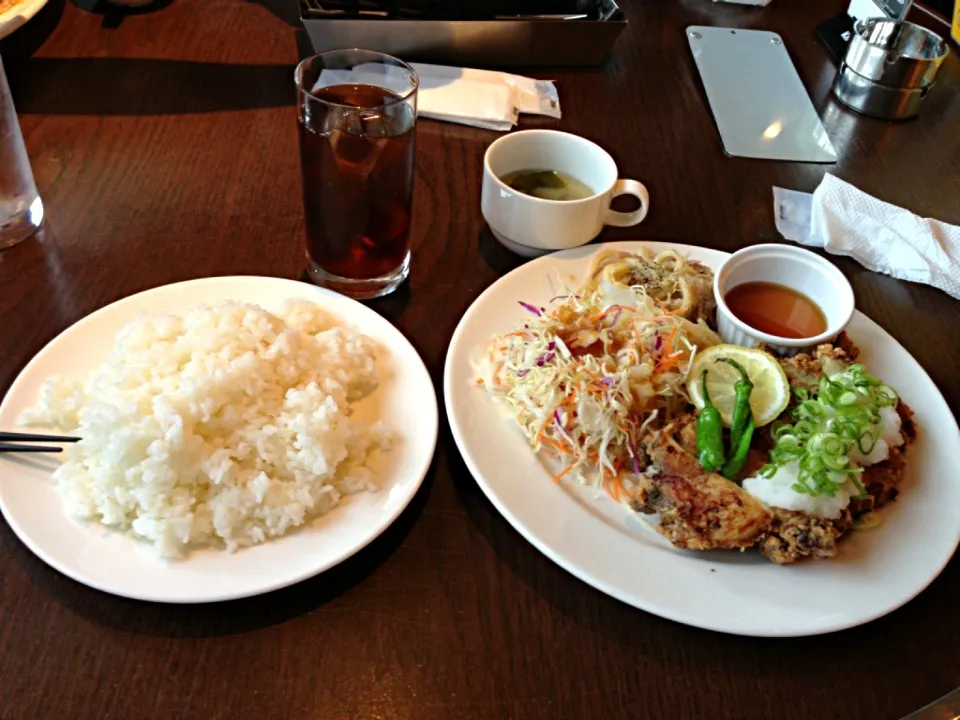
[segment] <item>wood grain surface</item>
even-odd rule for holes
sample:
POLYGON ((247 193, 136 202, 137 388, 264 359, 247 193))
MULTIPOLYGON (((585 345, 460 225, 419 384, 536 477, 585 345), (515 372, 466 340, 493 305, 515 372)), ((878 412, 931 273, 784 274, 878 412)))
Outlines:
MULTIPOLYGON (((123 600, 80 586, 41 563, 0 521, 0 719, 469 718, 898 718, 960 684, 959 566, 955 560, 925 593, 896 613, 859 629, 809 639, 763 640, 720 635, 675 624, 621 604, 573 578, 524 541, 480 494, 443 425, 436 459, 419 495, 393 528, 358 556, 319 577, 267 596, 217 605, 174 607, 123 600)), ((52 0, 43 12, 1 46, 48 220, 39 236, 0 254, 0 393, 44 343, 89 312, 140 290, 183 279, 236 273, 300 278, 304 265, 292 67, 307 50, 293 0, 159 0, 142 12, 120 13, 92 0, 52 0)), ((773 224, 771 185, 811 191, 827 170, 890 202, 960 225, 960 63, 951 55, 918 121, 896 124, 858 117, 828 97, 834 67, 812 34, 813 26, 844 9, 842 0, 777 0, 764 10, 697 0, 623 0, 630 23, 604 68, 539 73, 558 80, 564 115, 562 121, 523 120, 522 127, 556 127, 587 136, 612 151, 624 176, 643 180, 652 192, 652 211, 640 229, 609 231, 603 237, 672 240, 728 250, 779 238, 773 224), (833 166, 756 161, 725 157, 682 31, 691 23, 767 29, 780 32, 841 156, 833 166)), ((480 291, 522 261, 499 247, 483 226, 479 205, 482 154, 495 133, 423 120, 419 126, 412 279, 398 293, 372 304, 413 340, 439 388, 446 346, 460 316, 480 291)), ((871 273, 850 260, 834 259, 854 285, 858 306, 919 358, 955 411, 960 407, 959 304, 938 290, 871 273)))

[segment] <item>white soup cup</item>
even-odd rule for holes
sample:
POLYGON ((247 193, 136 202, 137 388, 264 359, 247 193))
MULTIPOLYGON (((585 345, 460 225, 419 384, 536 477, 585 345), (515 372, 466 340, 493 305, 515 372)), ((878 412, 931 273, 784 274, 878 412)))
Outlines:
POLYGON ((579 136, 552 130, 529 130, 515 132, 500 138, 491 144, 485 153, 481 202, 483 216, 497 239, 511 250, 528 257, 584 245, 596 237, 606 225, 625 227, 639 224, 647 216, 650 201, 646 187, 638 181, 618 178, 618 172, 612 157, 598 145, 579 136), (579 200, 559 201, 536 198, 512 189, 500 179, 507 174, 524 170, 550 170, 564 173, 582 182, 594 191, 592 196, 579 200), (635 212, 626 213, 610 210, 611 201, 618 195, 633 195, 641 204, 635 212))

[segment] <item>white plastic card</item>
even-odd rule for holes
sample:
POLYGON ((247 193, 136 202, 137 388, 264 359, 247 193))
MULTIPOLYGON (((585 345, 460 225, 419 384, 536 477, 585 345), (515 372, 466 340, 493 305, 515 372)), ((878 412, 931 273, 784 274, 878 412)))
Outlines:
POLYGON ((789 161, 833 163, 837 158, 835 150, 779 35, 774 32, 690 25, 685 32, 726 152, 732 156, 789 161))

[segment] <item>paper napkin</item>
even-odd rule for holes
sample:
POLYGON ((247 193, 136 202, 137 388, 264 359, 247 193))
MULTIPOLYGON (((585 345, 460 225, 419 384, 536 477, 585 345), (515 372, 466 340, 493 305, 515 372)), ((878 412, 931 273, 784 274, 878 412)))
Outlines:
MULTIPOLYGON (((558 93, 553 83, 506 73, 474 69, 411 63, 421 82, 417 102, 418 116, 500 131, 509 131, 516 123, 520 113, 544 115, 557 118, 561 117, 558 93)), ((351 70, 322 70, 313 90, 335 84, 354 83, 380 85, 401 93, 409 86, 402 67, 372 63, 357 66, 351 70)))
POLYGON ((832 254, 852 257, 870 270, 884 273, 900 279, 932 285, 960 300, 960 227, 918 216, 907 210, 879 200, 828 173, 812 195, 774 187, 774 215, 777 228, 785 238, 808 246, 822 247, 832 254))

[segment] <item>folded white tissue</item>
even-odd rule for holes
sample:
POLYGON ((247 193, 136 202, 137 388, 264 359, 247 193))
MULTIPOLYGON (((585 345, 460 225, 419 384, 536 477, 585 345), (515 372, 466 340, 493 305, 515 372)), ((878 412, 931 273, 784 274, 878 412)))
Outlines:
MULTIPOLYGON (((554 83, 500 72, 416 63, 411 63, 420 80, 417 102, 418 116, 500 131, 509 131, 516 123, 520 113, 535 114, 557 118, 561 116, 558 95, 554 83)), ((373 84, 402 92, 408 86, 402 67, 371 63, 357 66, 350 70, 323 70, 312 90, 337 84, 373 84), (396 87, 391 87, 392 79, 396 79, 396 87)))
POLYGON ((960 227, 918 216, 906 210, 879 200, 830 174, 826 174, 813 195, 774 187, 774 216, 778 231, 787 239, 806 245, 820 247, 833 254, 852 257, 870 270, 884 273, 900 279, 932 285, 960 300, 960 227))

